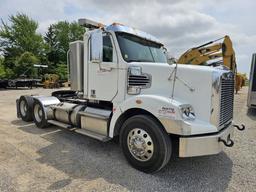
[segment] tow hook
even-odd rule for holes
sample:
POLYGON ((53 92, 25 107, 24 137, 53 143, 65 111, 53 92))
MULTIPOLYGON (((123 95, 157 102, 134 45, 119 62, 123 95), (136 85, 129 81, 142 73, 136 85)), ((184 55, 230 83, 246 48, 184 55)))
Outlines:
POLYGON ((227 141, 226 141, 223 139, 219 138, 218 141, 219 142, 223 142, 224 145, 228 147, 232 147, 234 145, 234 141, 230 138, 230 135, 227 136, 227 141))
POLYGON ((243 124, 240 125, 242 126, 236 125, 232 125, 235 127, 240 131, 246 130, 245 129, 245 125, 243 124))

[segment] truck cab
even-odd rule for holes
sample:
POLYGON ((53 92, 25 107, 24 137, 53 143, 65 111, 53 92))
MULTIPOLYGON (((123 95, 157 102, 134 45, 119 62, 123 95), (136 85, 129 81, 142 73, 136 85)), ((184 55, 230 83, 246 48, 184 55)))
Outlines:
MULTIPOLYGON (((214 67, 173 64, 168 64, 164 45, 155 37, 145 32, 117 23, 106 26, 83 18, 79 23, 83 26, 90 28, 84 35, 83 41, 71 42, 68 54, 68 60, 71 88, 75 93, 67 98, 62 95, 56 96, 21 96, 17 101, 18 116, 27 121, 33 120, 38 127, 44 128, 50 123, 88 136, 105 142, 115 137, 119 137, 121 147, 128 162, 137 169, 149 173, 155 172, 163 168, 169 161, 173 151, 178 150, 178 157, 188 157, 217 154, 222 151, 223 146, 231 147, 234 143, 232 139, 234 129, 233 120, 234 74, 223 67, 214 67), (174 139, 178 139, 178 145, 174 145, 174 139)), ((241 130, 245 128, 234 125, 241 130)))

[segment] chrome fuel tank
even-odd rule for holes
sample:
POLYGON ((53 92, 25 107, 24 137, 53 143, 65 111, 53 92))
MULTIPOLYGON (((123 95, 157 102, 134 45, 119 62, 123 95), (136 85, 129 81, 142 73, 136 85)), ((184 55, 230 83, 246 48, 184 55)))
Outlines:
POLYGON ((61 103, 52 107, 53 109, 54 119, 61 122, 68 124, 70 124, 76 127, 80 127, 80 117, 78 113, 80 111, 84 109, 85 107, 86 106, 71 103, 67 103, 63 102, 65 103, 61 103))

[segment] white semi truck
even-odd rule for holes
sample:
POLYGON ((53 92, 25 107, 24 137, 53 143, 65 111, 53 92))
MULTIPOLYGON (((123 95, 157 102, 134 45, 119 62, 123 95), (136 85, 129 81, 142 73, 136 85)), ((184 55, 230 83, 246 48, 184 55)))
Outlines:
POLYGON ((173 152, 177 151, 179 157, 188 157, 217 154, 222 151, 223 146, 231 147, 234 143, 232 138, 235 126, 241 131, 245 126, 233 125, 234 74, 227 69, 202 66, 168 64, 165 53, 166 49, 158 39, 142 31, 116 23, 106 26, 97 23, 86 19, 80 19, 79 24, 90 29, 84 35, 83 41, 71 42, 68 57, 71 87, 71 91, 58 91, 49 96, 32 96, 24 95, 17 99, 17 115, 25 121, 34 121, 38 128, 44 128, 51 124, 59 126, 105 142, 115 137, 119 137, 121 147, 126 158, 131 165, 137 169, 149 173, 156 172, 162 168, 168 163, 173 152))

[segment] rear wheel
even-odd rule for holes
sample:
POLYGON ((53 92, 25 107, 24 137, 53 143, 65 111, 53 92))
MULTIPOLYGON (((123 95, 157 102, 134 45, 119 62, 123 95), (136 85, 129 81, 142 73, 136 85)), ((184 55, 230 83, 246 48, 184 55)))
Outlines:
POLYGON ((171 155, 172 150, 171 139, 165 131, 160 123, 159 123, 153 118, 149 116, 142 115, 138 115, 128 119, 124 124, 121 129, 120 136, 120 143, 124 154, 128 162, 135 168, 141 171, 148 173, 152 173, 158 171, 162 168, 169 162, 171 155))
POLYGON ((33 97, 29 96, 21 96, 18 103, 19 107, 18 106, 20 117, 21 115, 22 120, 28 122, 33 120, 33 116, 32 112, 33 104, 33 97))
POLYGON ((36 100, 34 103, 33 108, 33 118, 35 123, 38 128, 46 128, 44 127, 48 126, 47 120, 46 118, 46 114, 44 108, 40 102, 36 100))

